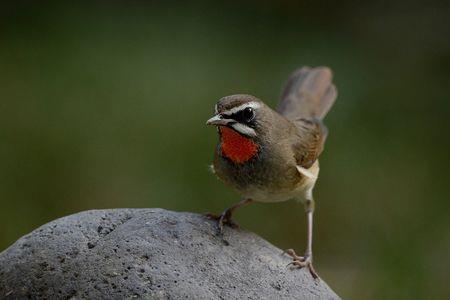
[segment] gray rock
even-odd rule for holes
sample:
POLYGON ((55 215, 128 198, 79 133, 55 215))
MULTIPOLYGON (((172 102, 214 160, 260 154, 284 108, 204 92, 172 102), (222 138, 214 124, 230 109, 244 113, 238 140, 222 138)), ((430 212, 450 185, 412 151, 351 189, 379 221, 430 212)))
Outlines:
POLYGON ((115 209, 87 211, 68 216, 51 222, 26 235, 0 254, 0 299, 19 299, 23 298, 42 299, 191 299, 340 299, 322 280, 314 280, 307 270, 287 267, 290 260, 282 251, 254 234, 240 229, 225 228, 224 239, 218 235, 216 223, 198 214, 167 211, 160 209, 115 209))

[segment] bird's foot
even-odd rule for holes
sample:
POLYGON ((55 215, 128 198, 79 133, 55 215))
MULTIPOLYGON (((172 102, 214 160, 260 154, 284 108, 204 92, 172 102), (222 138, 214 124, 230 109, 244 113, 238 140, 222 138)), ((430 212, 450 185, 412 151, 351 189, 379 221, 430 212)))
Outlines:
POLYGON ((207 218, 218 221, 218 226, 220 234, 223 234, 223 231, 224 225, 227 225, 233 228, 239 228, 239 224, 235 222, 231 219, 231 214, 228 209, 221 214, 219 215, 208 213, 206 215, 207 218))
POLYGON ((300 268, 307 267, 309 270, 314 279, 320 278, 319 277, 314 268, 312 264, 312 255, 310 254, 306 254, 303 256, 298 256, 293 249, 287 249, 284 253, 292 257, 293 261, 287 265, 292 265, 300 267, 300 268))

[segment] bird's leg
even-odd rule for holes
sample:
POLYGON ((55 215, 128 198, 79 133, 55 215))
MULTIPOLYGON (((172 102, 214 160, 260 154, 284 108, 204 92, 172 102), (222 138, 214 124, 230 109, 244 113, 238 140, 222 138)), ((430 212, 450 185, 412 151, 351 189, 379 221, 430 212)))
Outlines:
POLYGON ((308 199, 305 203, 305 208, 307 216, 307 245, 306 250, 304 256, 298 256, 293 249, 289 249, 284 252, 293 258, 292 264, 301 267, 308 267, 311 274, 314 278, 318 278, 318 276, 312 265, 312 249, 313 227, 313 216, 314 208, 315 204, 313 199, 308 199))
POLYGON ((234 222, 231 218, 235 210, 236 210, 241 207, 249 204, 255 202, 251 199, 243 199, 229 208, 224 211, 221 215, 217 215, 209 213, 206 215, 208 218, 218 220, 218 224, 220 233, 222 234, 223 232, 223 228, 224 224, 228 225, 234 228, 238 228, 239 226, 238 224, 234 222))

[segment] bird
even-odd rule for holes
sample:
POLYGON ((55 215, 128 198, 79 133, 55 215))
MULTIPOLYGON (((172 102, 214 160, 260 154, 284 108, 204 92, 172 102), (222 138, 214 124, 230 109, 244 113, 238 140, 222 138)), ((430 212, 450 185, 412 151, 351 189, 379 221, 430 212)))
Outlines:
POLYGON ((238 226, 232 219, 233 213, 239 208, 255 202, 279 202, 296 199, 303 203, 307 218, 307 240, 304 255, 300 256, 291 248, 285 251, 292 259, 291 265, 308 268, 312 276, 316 279, 318 275, 313 266, 313 216, 315 208, 313 192, 319 173, 319 157, 323 150, 328 130, 322 121, 333 105, 337 96, 337 90, 332 80, 333 74, 329 67, 303 67, 293 72, 288 79, 282 91, 280 99, 275 110, 256 97, 248 94, 236 94, 221 98, 214 107, 214 114, 205 124, 216 126, 219 137, 211 168, 218 178, 242 196, 242 200, 232 206, 219 215, 207 214, 218 221, 218 229, 223 235, 224 225, 238 226))

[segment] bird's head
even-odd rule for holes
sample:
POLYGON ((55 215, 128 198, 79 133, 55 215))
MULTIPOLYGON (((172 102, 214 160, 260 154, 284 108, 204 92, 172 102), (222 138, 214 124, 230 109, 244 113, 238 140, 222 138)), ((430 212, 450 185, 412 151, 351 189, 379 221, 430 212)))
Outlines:
POLYGON ((258 136, 259 126, 259 119, 261 116, 261 112, 264 108, 264 103, 255 97, 250 95, 230 95, 232 96, 227 96, 220 99, 215 106, 215 113, 213 117, 207 120, 206 124, 218 126, 220 131, 221 127, 229 128, 241 135, 248 138, 255 138, 258 136))
POLYGON ((247 95, 231 95, 223 98, 219 100, 215 107, 215 115, 207 121, 206 125, 213 125, 217 126, 221 141, 220 147, 222 155, 228 158, 235 163, 244 163, 252 158, 256 156, 261 147, 259 141, 263 128, 264 111, 266 107, 262 101, 253 96, 247 95))

